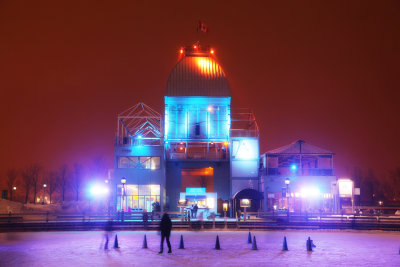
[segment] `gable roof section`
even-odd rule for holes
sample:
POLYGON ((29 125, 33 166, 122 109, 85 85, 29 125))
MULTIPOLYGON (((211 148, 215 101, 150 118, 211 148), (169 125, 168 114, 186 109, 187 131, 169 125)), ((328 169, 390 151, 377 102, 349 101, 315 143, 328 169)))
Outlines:
POLYGON ((309 144, 304 141, 299 139, 295 141, 288 145, 283 146, 279 148, 268 151, 264 154, 331 154, 333 155, 334 153, 328 150, 309 144))

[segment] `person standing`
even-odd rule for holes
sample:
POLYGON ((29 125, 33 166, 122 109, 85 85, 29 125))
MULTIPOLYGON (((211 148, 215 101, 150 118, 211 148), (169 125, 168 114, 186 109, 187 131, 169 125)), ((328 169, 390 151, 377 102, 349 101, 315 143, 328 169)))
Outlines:
POLYGON ((193 216, 194 214, 193 218, 197 218, 197 215, 198 207, 197 203, 196 203, 193 208, 193 216))
POLYGON ((168 251, 169 254, 172 253, 171 247, 170 240, 169 240, 172 227, 172 223, 167 213, 164 213, 161 220, 160 224, 161 238, 160 250, 159 254, 163 253, 163 247, 164 239, 166 239, 167 245, 169 250, 168 251))

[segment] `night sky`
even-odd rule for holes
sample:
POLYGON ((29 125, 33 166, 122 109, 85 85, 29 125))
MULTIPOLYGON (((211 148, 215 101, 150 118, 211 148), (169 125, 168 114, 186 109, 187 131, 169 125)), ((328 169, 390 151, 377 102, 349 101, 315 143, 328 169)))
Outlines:
POLYGON ((249 107, 253 109, 260 128, 260 151, 264 152, 287 144, 299 138, 336 153, 334 163, 339 177, 350 175, 356 166, 366 170, 371 167, 380 175, 400 165, 400 92, 400 1, 394 1, 280 1, 159 1, 3 1, 0 4, 0 106, 1 115, 0 150, 0 175, 9 167, 23 168, 31 163, 39 163, 47 169, 57 169, 61 164, 88 163, 96 156, 103 155, 112 169, 113 146, 117 114, 141 101, 162 112, 164 91, 169 73, 177 61, 179 48, 199 39, 202 44, 211 44, 230 82, 232 94, 232 108, 249 107), (197 34, 196 27, 199 18, 209 26, 208 34, 197 34))

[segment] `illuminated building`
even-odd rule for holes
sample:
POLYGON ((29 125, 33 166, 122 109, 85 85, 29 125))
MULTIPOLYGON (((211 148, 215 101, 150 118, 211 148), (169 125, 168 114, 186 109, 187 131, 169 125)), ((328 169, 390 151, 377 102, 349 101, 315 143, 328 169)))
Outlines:
POLYGON ((321 211, 330 212, 338 212, 338 207, 337 194, 335 190, 336 182, 336 177, 334 173, 333 160, 334 153, 307 143, 301 140, 298 140, 290 144, 267 152, 261 155, 260 160, 261 165, 260 174, 260 180, 261 186, 264 196, 264 204, 265 210, 282 209, 289 209, 294 212, 317 212, 321 211))
POLYGON ((114 185, 117 190, 115 201, 116 210, 130 210, 137 208, 151 210, 152 203, 156 201, 169 210, 178 210, 178 202, 183 199, 191 203, 195 203, 214 212, 222 212, 222 201, 229 201, 244 189, 258 193, 259 179, 259 138, 258 128, 253 114, 247 110, 234 111, 231 107, 231 100, 229 83, 222 68, 215 59, 215 51, 209 47, 197 44, 182 48, 178 52, 180 59, 170 73, 166 87, 164 116, 141 103, 118 115, 118 126, 115 147, 114 185), (126 184, 121 183, 121 177, 126 178, 126 184))

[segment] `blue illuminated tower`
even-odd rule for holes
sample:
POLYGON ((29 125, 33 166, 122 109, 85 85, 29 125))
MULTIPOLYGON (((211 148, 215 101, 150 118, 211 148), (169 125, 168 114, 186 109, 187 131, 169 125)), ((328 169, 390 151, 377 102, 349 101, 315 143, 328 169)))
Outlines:
POLYGON ((258 129, 252 114, 246 111, 241 111, 236 114, 234 124, 238 127, 232 128, 230 87, 224 71, 215 58, 213 48, 196 44, 180 49, 180 59, 171 72, 166 86, 164 122, 164 143, 166 159, 166 173, 167 195, 171 204, 176 203, 180 199, 196 200, 205 197, 197 194, 207 194, 206 198, 216 198, 227 201, 239 190, 247 187, 252 183, 257 186, 258 182, 258 129), (196 194, 190 191, 194 188, 205 188, 202 193, 196 194), (249 178, 254 180, 249 183, 249 178), (214 197, 209 193, 215 193, 214 197))

